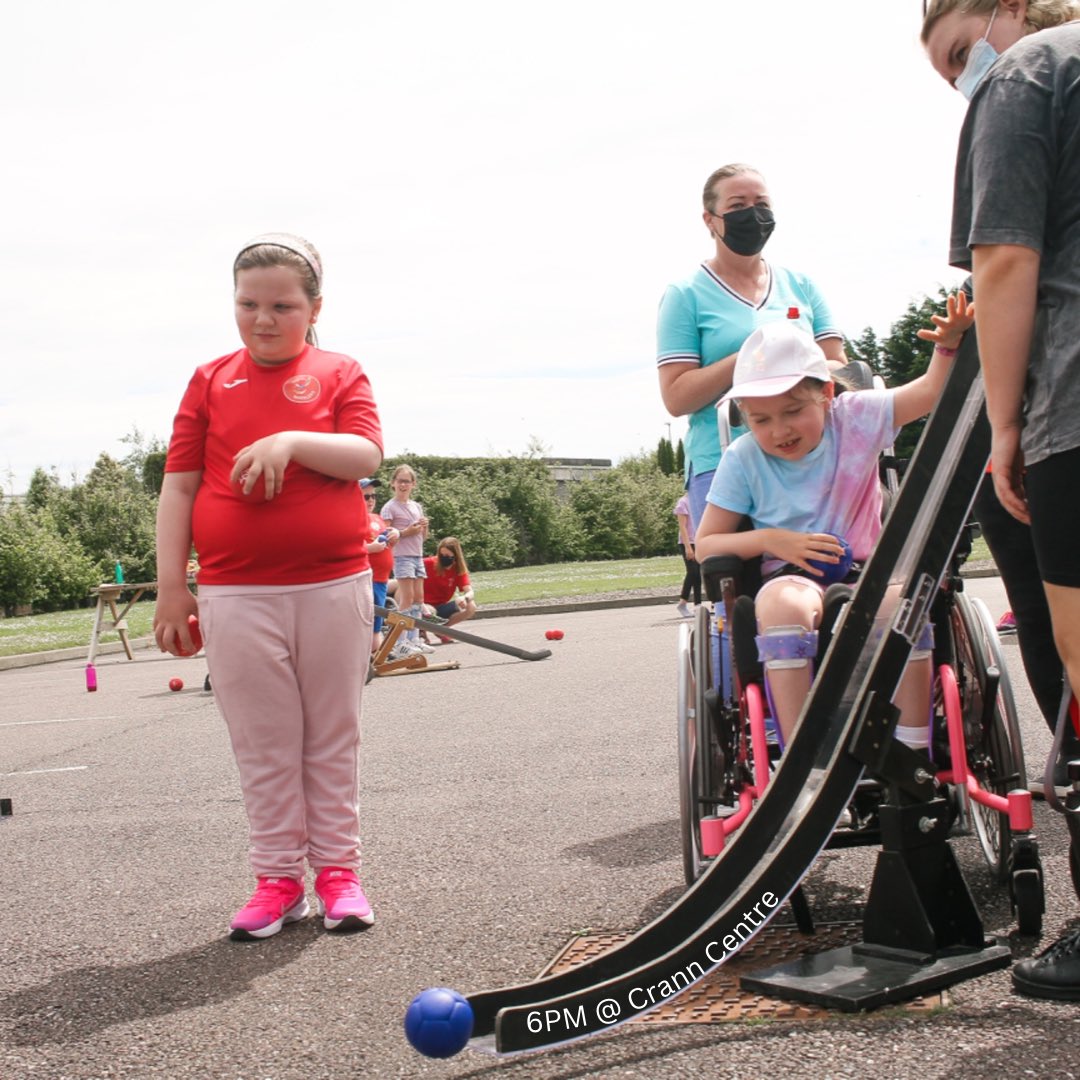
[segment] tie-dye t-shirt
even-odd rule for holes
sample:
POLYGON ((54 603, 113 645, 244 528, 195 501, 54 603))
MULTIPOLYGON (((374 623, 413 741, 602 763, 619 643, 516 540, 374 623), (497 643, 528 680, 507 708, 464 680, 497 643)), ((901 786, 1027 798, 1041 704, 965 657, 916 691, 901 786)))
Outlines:
MULTIPOLYGON (((844 537, 851 546, 854 559, 867 560, 881 531, 882 498, 878 472, 878 454, 892 445, 893 439, 893 390, 868 390, 841 394, 835 398, 828 413, 821 443, 801 460, 791 462, 765 453, 749 432, 735 440, 721 459, 708 494, 708 501, 724 509, 749 516, 755 529, 780 528, 809 533, 822 532, 844 537)), ((784 565, 766 552, 762 571, 768 574, 784 565)))

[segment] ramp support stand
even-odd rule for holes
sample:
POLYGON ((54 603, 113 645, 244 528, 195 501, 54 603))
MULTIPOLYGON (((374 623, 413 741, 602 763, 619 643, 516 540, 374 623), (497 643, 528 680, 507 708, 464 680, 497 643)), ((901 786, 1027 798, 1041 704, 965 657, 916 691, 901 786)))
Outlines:
POLYGON ((920 996, 1012 963, 1009 946, 985 940, 979 913, 947 839, 950 812, 944 799, 932 796, 930 759, 891 740, 895 718, 889 703, 871 701, 851 749, 878 769, 890 785, 888 801, 879 808, 882 842, 864 915, 862 942, 806 957, 741 977, 741 988, 771 996, 854 1012, 920 996))
POLYGON ((986 941, 976 906, 946 838, 948 818, 944 799, 934 799, 930 803, 886 804, 880 808, 883 839, 864 916, 863 942, 802 958, 742 977, 741 988, 783 999, 816 1004, 850 1013, 921 996, 1012 963, 1009 946, 986 941))

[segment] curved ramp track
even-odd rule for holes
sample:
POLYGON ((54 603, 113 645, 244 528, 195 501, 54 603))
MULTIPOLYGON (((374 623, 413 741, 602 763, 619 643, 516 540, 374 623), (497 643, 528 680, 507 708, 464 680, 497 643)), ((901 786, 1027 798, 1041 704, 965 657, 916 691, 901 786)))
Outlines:
POLYGON ((877 547, 838 626, 802 717, 801 730, 815 735, 793 740, 764 796, 731 843, 684 896, 622 946, 574 969, 534 982, 468 995, 475 1016, 471 1047, 508 1055, 558 1045, 607 1030, 668 1000, 719 966, 761 929, 808 872, 854 792, 863 767, 848 751, 864 726, 869 704, 891 699, 968 514, 988 458, 989 442, 974 335, 968 335, 938 406, 925 431, 877 547))

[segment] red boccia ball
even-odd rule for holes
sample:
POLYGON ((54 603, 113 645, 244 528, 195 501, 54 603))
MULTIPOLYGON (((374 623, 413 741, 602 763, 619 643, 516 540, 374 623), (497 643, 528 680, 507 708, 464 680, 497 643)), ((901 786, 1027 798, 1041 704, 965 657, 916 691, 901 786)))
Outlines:
POLYGON ((545 632, 546 639, 551 640, 561 640, 564 636, 564 631, 560 629, 550 629, 545 632))
POLYGON ((169 689, 174 692, 179 691, 183 688, 183 681, 179 678, 172 678, 169 682, 169 689))
MULTIPOLYGON (((197 615, 193 614, 188 617, 189 632, 194 648, 196 654, 203 648, 203 641, 200 629, 199 621, 197 615)), ((179 641, 177 641, 178 651, 178 655, 185 657, 193 655, 180 647, 179 641)))

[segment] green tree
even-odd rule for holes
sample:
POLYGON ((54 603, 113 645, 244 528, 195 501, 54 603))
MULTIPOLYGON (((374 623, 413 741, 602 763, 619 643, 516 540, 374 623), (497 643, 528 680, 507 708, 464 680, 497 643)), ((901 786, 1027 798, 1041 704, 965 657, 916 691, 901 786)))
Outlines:
POLYGON ((500 479, 493 491, 492 498, 500 514, 509 521, 515 534, 514 565, 533 565, 552 561, 561 545, 560 530, 561 520, 555 482, 550 470, 542 461, 528 457, 507 459, 500 479))
POLYGON ((147 437, 137 426, 133 426, 130 432, 118 440, 128 447, 128 452, 120 462, 133 479, 154 495, 159 495, 164 472, 164 468, 167 446, 156 436, 147 437))
POLYGON ((572 490, 570 502, 581 536, 581 557, 596 560, 641 557, 669 553, 677 545, 677 522, 671 511, 683 487, 680 477, 664 475, 657 466, 654 455, 643 454, 621 461, 614 469, 576 485, 572 490))
POLYGON ((142 465, 141 476, 142 483, 146 490, 156 497, 160 495, 164 476, 167 451, 163 450, 149 452, 142 465))
POLYGON ((96 568, 76 540, 60 535, 47 509, 37 511, 15 504, 5 504, 0 511, 0 607, 10 613, 25 605, 36 611, 47 611, 73 607, 85 600, 91 589, 100 580, 96 568))
POLYGON ((121 562, 128 581, 152 581, 155 577, 155 534, 156 500, 143 486, 141 479, 107 454, 101 454, 83 484, 75 486, 71 493, 71 518, 64 528, 75 536, 94 563, 102 581, 111 579, 115 562, 121 562))
POLYGON ((662 437, 659 442, 656 454, 656 462, 661 472, 666 475, 672 475, 676 470, 676 464, 675 451, 670 440, 662 437))
POLYGON ((32 511, 41 511, 53 506, 64 497, 64 490, 55 469, 47 471, 39 466, 32 474, 25 497, 25 506, 32 511))
POLYGON ((850 361, 864 361, 876 372, 880 374, 882 367, 882 353, 881 346, 873 329, 868 326, 858 338, 848 339, 845 343, 845 350, 850 361))
POLYGON ((453 477, 432 477, 424 481, 423 490, 416 493, 431 523, 431 529, 425 547, 428 554, 433 553, 440 539, 452 534, 460 540, 470 568, 477 570, 500 569, 514 564, 516 541, 514 524, 500 511, 483 476, 472 469, 467 469, 453 477))
MULTIPOLYGON (((882 375, 888 386, 900 386, 925 373, 933 351, 933 344, 917 337, 918 330, 932 327, 931 316, 944 314, 947 291, 941 287, 935 296, 926 295, 920 303, 910 302, 904 314, 893 323, 887 336, 879 340, 868 327, 860 337, 847 343, 848 356, 865 360, 882 375)), ((921 420, 905 426, 898 436, 895 449, 900 458, 909 458, 913 452, 926 421, 921 420)))
POLYGON ((581 533, 580 553, 583 559, 598 560, 628 558, 638 555, 635 515, 640 506, 640 496, 628 474, 612 470, 576 484, 571 491, 570 504, 581 533))

